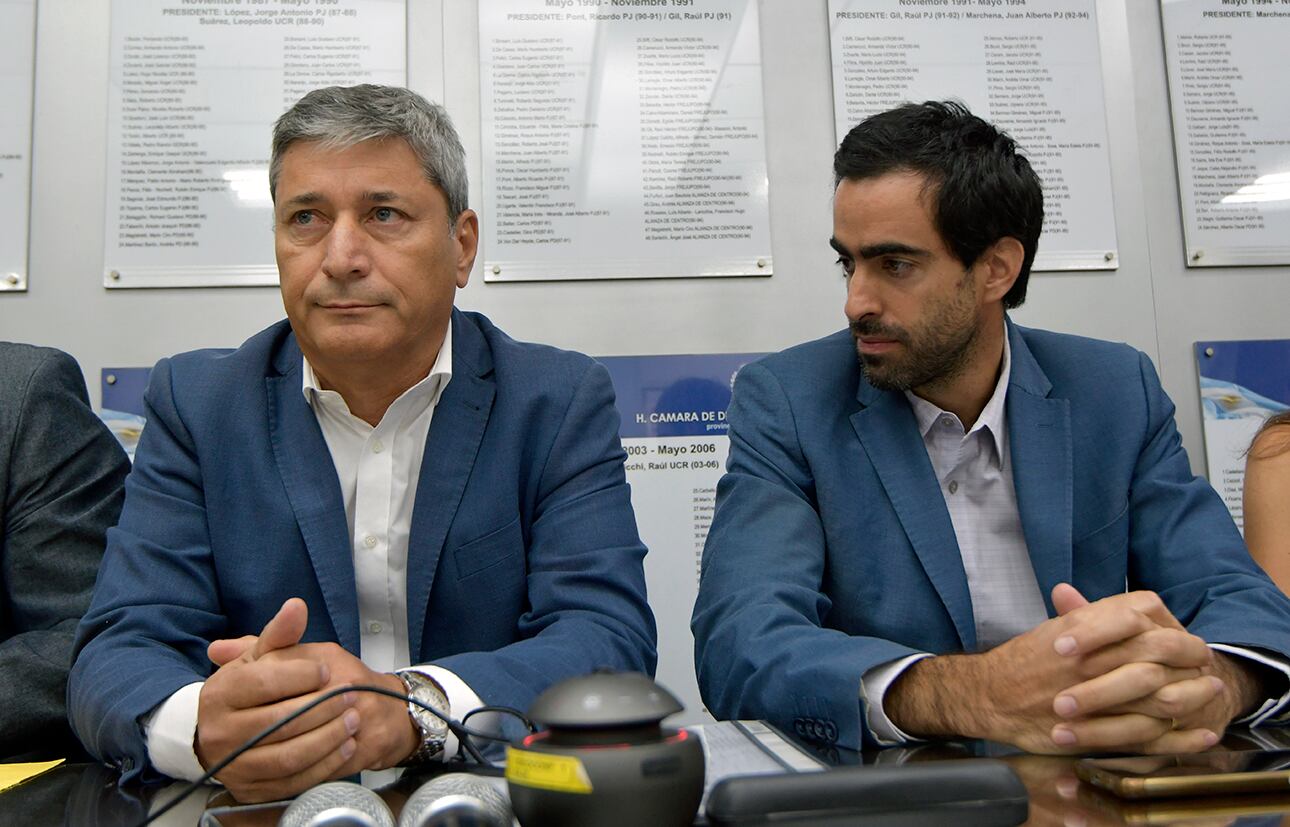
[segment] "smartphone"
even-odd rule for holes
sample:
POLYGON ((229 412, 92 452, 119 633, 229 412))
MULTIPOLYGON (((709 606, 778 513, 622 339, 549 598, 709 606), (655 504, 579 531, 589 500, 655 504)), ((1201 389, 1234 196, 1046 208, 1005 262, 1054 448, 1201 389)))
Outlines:
POLYGON ((1124 798, 1140 799, 1149 798, 1216 795, 1255 792, 1290 792, 1290 750, 1272 751, 1210 752, 1194 754, 1080 760, 1075 764, 1076 775, 1084 781, 1124 798))

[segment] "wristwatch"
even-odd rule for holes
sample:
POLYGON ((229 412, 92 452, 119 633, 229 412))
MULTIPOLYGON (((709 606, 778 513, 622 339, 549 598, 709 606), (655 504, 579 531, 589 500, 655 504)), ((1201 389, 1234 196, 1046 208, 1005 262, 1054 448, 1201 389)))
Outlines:
MULTIPOLYGON (((446 721, 409 700, 408 706, 409 714, 421 738, 420 746, 404 763, 409 765, 441 760, 448 730, 446 721)), ((450 706, 443 688, 430 676, 413 668, 395 672, 401 680, 409 697, 428 705, 446 716, 450 715, 450 706)))

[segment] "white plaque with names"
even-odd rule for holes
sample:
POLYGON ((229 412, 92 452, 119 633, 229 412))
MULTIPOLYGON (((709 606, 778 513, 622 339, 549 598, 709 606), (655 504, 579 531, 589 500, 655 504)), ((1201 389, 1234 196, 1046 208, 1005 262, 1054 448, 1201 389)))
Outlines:
POLYGON ((1117 268, 1117 248, 1095 0, 828 0, 837 140, 864 118, 909 101, 959 99, 977 115, 999 126, 1012 136, 1044 184, 1045 220, 1034 270, 1092 270, 1117 268))
POLYGON ((1162 8, 1170 98, 1188 264, 1192 266, 1290 265, 1290 114, 1286 46, 1290 39, 1290 0, 1164 0, 1162 8))
POLYGON ((0 108, 5 114, 0 120, 0 226, 5 229, 0 235, 0 291, 23 291, 27 289, 28 269, 27 251, 29 222, 36 0, 0 0, 0 108))
POLYGON ((490 281, 763 275, 772 273, 768 208, 758 6, 754 0, 491 0, 479 3, 484 193, 484 275, 490 281))
POLYGON ((406 0, 112 0, 111 51, 104 277, 107 287, 276 285, 272 232, 273 220, 267 173, 274 120, 312 88, 370 82, 398 86, 406 83, 406 0))

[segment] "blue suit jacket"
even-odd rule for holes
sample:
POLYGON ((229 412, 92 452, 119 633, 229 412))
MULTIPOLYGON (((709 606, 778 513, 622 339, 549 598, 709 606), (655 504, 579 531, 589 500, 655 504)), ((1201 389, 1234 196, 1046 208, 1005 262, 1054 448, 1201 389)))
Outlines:
MULTIPOLYGON (((179 688, 211 674, 204 649, 211 640, 257 633, 289 596, 303 597, 310 609, 305 641, 334 641, 359 654, 359 622, 351 544, 338 479, 317 420, 302 394, 301 353, 288 325, 281 321, 232 351, 197 351, 161 361, 153 371, 145 400, 148 421, 127 486, 120 525, 111 532, 91 607, 78 630, 77 658, 69 680, 69 710, 74 729, 93 754, 124 769, 127 779, 149 769, 140 719, 179 688)), ((646 597, 640 544, 626 483, 612 388, 605 369, 583 355, 513 341, 480 315, 453 311, 453 373, 432 419, 416 494, 407 561, 408 629, 413 663, 435 662, 459 675, 487 703, 524 708, 552 681, 602 668, 654 672, 656 630, 646 597)))
MULTIPOLYGON (((702 561, 702 579, 693 619, 699 683, 705 702, 718 717, 764 718, 818 739, 853 748, 870 739, 859 697, 860 676, 874 666, 917 652, 947 653, 977 650, 972 606, 955 534, 912 411, 902 393, 877 390, 864 380, 848 330, 749 364, 738 375, 729 412, 731 451, 702 561)), ((1261 648, 1285 655, 1290 649, 1290 604, 1253 562, 1220 499, 1205 481, 1193 476, 1173 421, 1173 408, 1146 356, 1126 346, 1007 325, 1013 363, 1005 408, 1023 536, 1051 616, 1050 590, 1057 582, 1071 582, 1091 601, 1131 589, 1156 590, 1179 620, 1204 640, 1261 648)))

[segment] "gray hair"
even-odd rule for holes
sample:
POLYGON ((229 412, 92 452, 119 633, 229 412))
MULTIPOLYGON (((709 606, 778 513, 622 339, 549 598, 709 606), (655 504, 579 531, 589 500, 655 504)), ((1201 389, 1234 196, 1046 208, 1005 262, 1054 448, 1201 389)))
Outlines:
POLYGON ((325 149, 345 149, 369 140, 399 138, 406 140, 421 164, 426 179, 440 189, 447 199, 450 221, 468 208, 468 185, 464 150, 445 108, 406 88, 363 84, 349 87, 326 87, 309 92, 277 120, 274 127, 269 174, 270 194, 275 197, 284 154, 294 141, 317 141, 325 149))

